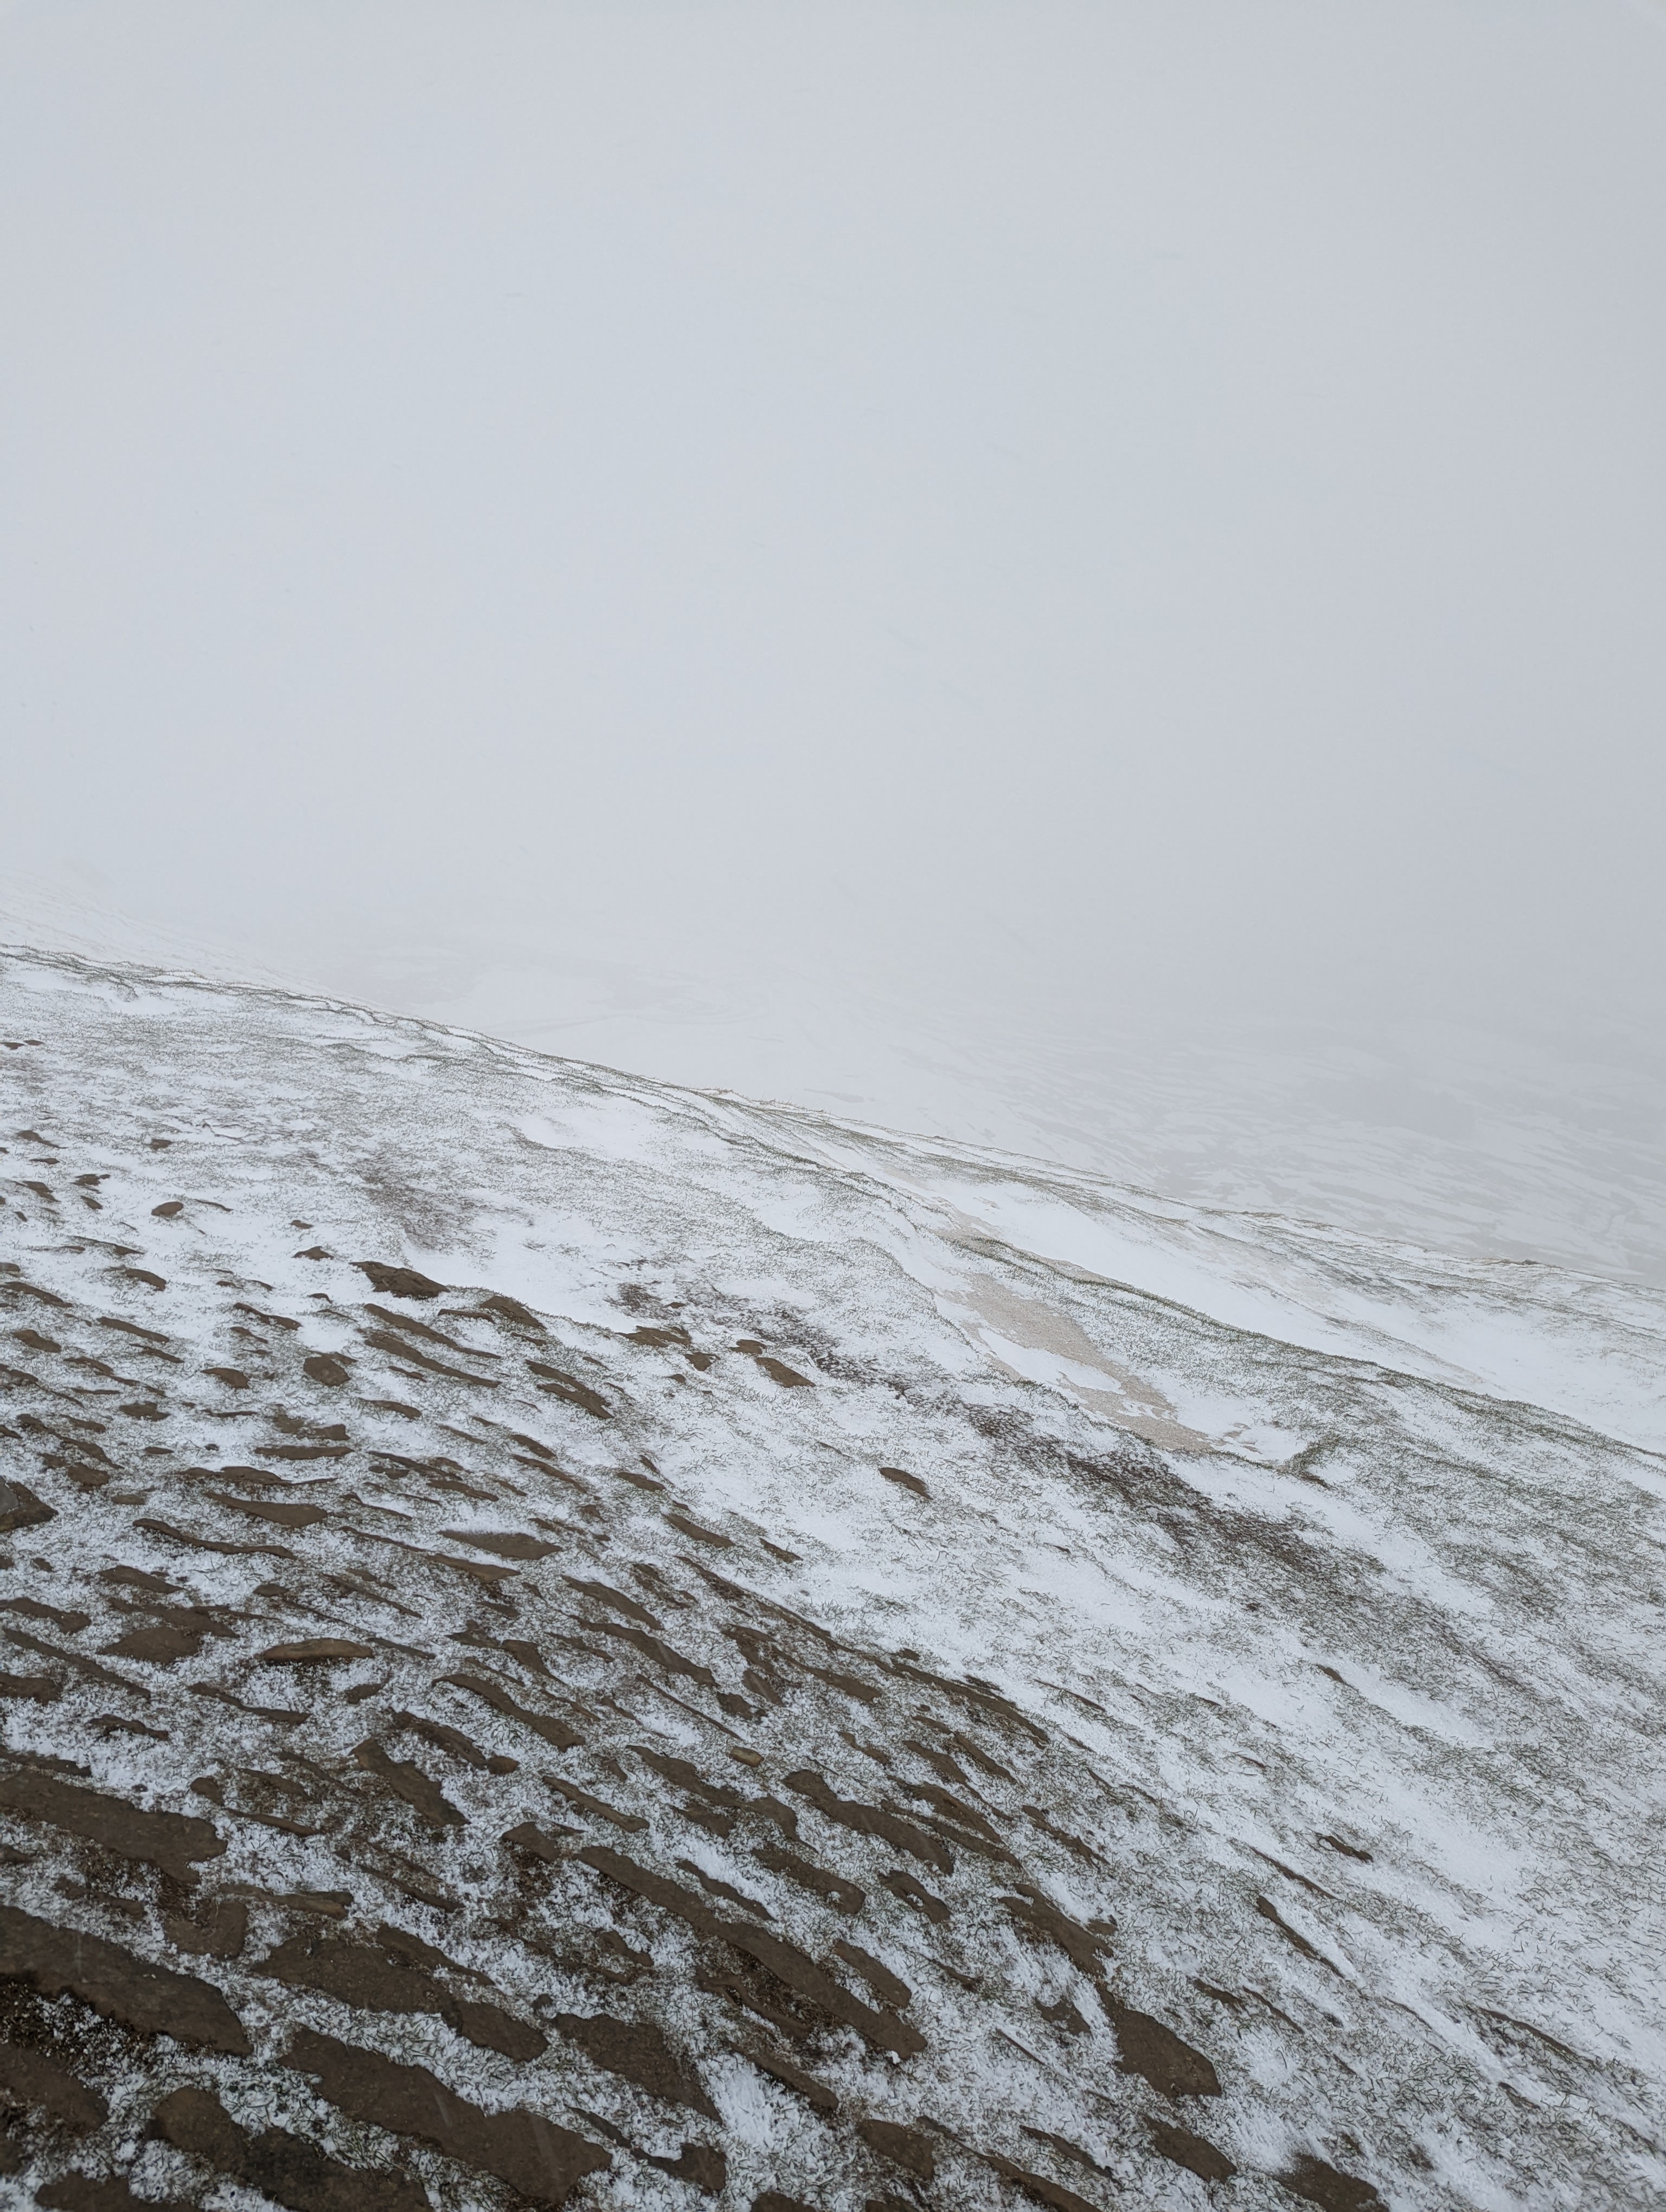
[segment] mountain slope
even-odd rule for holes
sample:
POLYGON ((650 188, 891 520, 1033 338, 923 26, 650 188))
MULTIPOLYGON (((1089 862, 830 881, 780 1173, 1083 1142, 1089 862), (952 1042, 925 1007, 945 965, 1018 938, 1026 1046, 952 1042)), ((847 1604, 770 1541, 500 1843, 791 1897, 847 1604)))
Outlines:
POLYGON ((641 1081, 347 1006, 17 951, 3 970, 3 1719, 5 2201, 69 2206, 204 2201, 232 2176, 251 2204, 979 2206, 1563 2206, 1660 2200, 1658 1792, 1662 1298, 1551 1270, 1444 1261, 1313 1226, 1166 1206, 1082 1176, 641 1081))

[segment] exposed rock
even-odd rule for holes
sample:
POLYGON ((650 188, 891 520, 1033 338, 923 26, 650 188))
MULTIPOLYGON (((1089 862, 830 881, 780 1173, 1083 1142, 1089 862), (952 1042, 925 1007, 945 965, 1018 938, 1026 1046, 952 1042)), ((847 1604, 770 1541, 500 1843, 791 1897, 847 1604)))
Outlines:
POLYGON ((763 1845, 753 1853, 761 1864, 824 1898, 835 1909, 849 1915, 860 1914, 866 1900, 866 1893, 857 1885, 778 1846, 763 1845))
POLYGON ((64 1694, 64 1685, 54 1678, 42 1675, 25 1675, 0 1672, 0 1698, 44 1704, 54 1702, 64 1694))
POLYGON ((421 2185, 404 2177, 348 2166, 301 2138, 270 2126, 252 2134, 237 2123, 211 2092, 188 2087, 172 2093, 155 2110, 153 2130, 161 2139, 296 2212, 429 2212, 431 2199, 421 2185))
POLYGON ((496 2006, 460 1996, 435 1980, 421 1961, 427 1948, 400 1941, 398 1931, 384 1930, 382 1942, 372 1944, 311 1933, 295 1936, 272 1952, 255 1970, 286 1985, 315 1989, 356 2008, 398 2014, 429 2014, 444 2021, 470 2041, 523 2062, 539 2056, 546 2045, 539 2031, 496 2006))
POLYGON ((905 2056, 925 2048, 923 2039, 910 2026, 860 2003, 837 1982, 788 1942, 751 1923, 721 1920, 691 1893, 608 1849, 590 1846, 577 1856, 621 1886, 683 1918, 701 1935, 723 1940, 775 1976, 787 1988, 834 2020, 854 2027, 874 2047, 905 2056))
POLYGON ((684 2106, 714 2120, 720 2118, 694 2070, 670 2047, 660 2030, 651 2022, 629 2022, 607 2015, 579 2015, 563 2012, 554 2014, 553 2024, 568 2039, 578 2045, 596 2064, 619 2075, 654 2096, 684 2106))
POLYGON ((362 1261, 352 1264, 366 1276, 377 1293, 427 1302, 442 1296, 445 1287, 414 1269, 374 1261, 362 1261))
POLYGON ((228 1959, 239 1956, 246 1940, 247 1907, 243 1900, 227 1898, 219 1899, 192 1918, 180 1915, 164 1916, 164 1932, 175 1948, 190 1954, 228 1959))
POLYGON ((441 1532, 448 1540, 467 1544, 505 1559, 537 1561, 559 1550, 559 1546, 523 1533, 455 1529, 447 1529, 441 1532))
POLYGON ((858 2120, 857 2131, 869 2147, 920 2180, 928 2182, 934 2179, 936 2172, 935 2156, 930 2138, 921 2130, 876 2119, 858 2120))
POLYGON ((413 1762, 395 1760, 374 1740, 366 1740, 354 1752, 355 1764, 386 1784, 435 1828, 465 1825, 465 1815, 444 1796, 438 1786, 413 1762))
POLYGON ((0 1905, 0 1976, 23 1979, 48 1997, 66 1992, 82 1999, 99 2013, 145 2033, 169 2035, 179 2042, 238 2056, 249 2056, 250 2044, 240 2021, 216 1990, 197 1978, 150 1965, 114 1943, 76 1931, 62 1929, 27 1914, 0 1905))
POLYGON ((707 1686, 714 1686, 715 1679, 708 1667, 689 1659, 645 1631, 621 1623, 605 1621, 589 1624, 594 1632, 626 1644, 643 1653, 669 1674, 693 1680, 707 1686))
POLYGON ((677 2159, 650 2155, 646 2162, 660 2169, 677 2179, 685 2180, 704 2192, 713 2194, 721 2192, 727 2183, 727 2162, 722 2152, 709 2146, 685 2141, 677 2159))
POLYGON ((389 1729, 408 1730, 477 1770, 501 1773, 515 1771, 519 1763, 502 1754, 488 1754, 463 1732, 450 1725, 405 1711, 391 1711, 386 1717, 389 1729))
POLYGON ((1206 2139, 1173 2124, 1151 2118, 1147 2123, 1154 2147, 1159 2154, 1210 2183, 1231 2179, 1238 2170, 1218 2148, 1206 2139))
POLYGON ((1277 2178, 1293 2194, 1321 2208, 1321 2212, 1387 2212, 1380 2194, 1371 2183, 1341 2171, 1315 2155, 1304 2154, 1277 2178))
POLYGON ((40 1499, 35 1492, 15 1479, 0 1479, 0 1534, 44 1523, 55 1516, 55 1510, 40 1499))
POLYGON ((1117 2035, 1119 2069, 1142 2076, 1160 2094, 1171 2099, 1187 2096, 1219 2096, 1222 2090, 1211 2061, 1158 2020, 1124 2005, 1102 1990, 1101 2001, 1117 2035))
POLYGON ((35 2201, 46 2212, 194 2212, 187 2200, 172 2196, 165 2198, 136 2197, 125 2178, 95 2179, 79 2172, 70 2172, 38 2186, 35 2201))
POLYGON ((344 1638, 319 1638, 271 1645, 257 1656, 262 1663, 272 1665, 295 1665, 317 1663, 333 1663, 374 1657, 374 1647, 344 1638))
POLYGON ((900 2009, 912 2002, 913 1992, 909 1985, 880 1960, 861 1948, 842 1939, 835 1942, 831 1948, 867 1982, 883 2003, 900 2009))
POLYGON ((558 2207, 586 2173, 607 2168, 610 2156, 586 2139, 520 2107, 488 2112, 457 2096, 424 2068, 404 2065, 304 2028, 292 2040, 283 2063, 315 2078, 321 2095, 354 2118, 428 2142, 462 2165, 497 2177, 536 2206, 558 2207))
POLYGON ((102 2124, 109 2112, 105 2100, 42 2052, 0 2039, 0 2103, 40 2108, 73 2133, 84 2134, 102 2124))
POLYGON ((952 1871, 955 1861, 943 1840, 882 1808, 839 1796, 819 1774, 809 1770, 800 1770, 785 1776, 782 1786, 806 1798, 825 1818, 857 1833, 876 1837, 945 1873, 952 1871))
POLYGON ((646 1829, 649 1824, 645 1817, 625 1812, 589 1792, 557 1777, 545 1774, 544 1784, 575 1808, 592 1814, 627 1832, 637 1832, 646 1829))
POLYGON ((555 1717, 526 1709, 498 1682, 489 1677, 459 1674, 443 1676, 440 1680, 477 1697, 500 1713, 522 1724, 560 1751, 570 1748, 582 1741, 579 1734, 555 1717))
POLYGON ((900 1468, 882 1466, 879 1471, 881 1476, 896 1486, 906 1488, 923 1498, 930 1498, 929 1487, 921 1477, 900 1468))
POLYGON ((69 1784, 40 1771, 22 1771, 0 1775, 0 1808, 27 1820, 42 1821, 106 1847, 128 1859, 149 1862, 184 1885, 194 1881, 196 1863, 224 1853, 226 1844, 211 1821, 193 1816, 143 1810, 116 1797, 69 1784))
POLYGON ((1000 1900, 1025 1931, 1055 1943, 1081 1972, 1097 1981, 1104 1978, 1103 1955, 1109 1950, 1115 1929, 1108 1924, 1092 1929, 1074 1920, 1037 1889, 1024 1884, 1020 1894, 1003 1896, 1000 1900))
POLYGON ((1100 2209, 1071 2190, 1040 2174, 1024 2168, 998 2154, 988 2154, 988 2162, 997 2172, 1031 2197, 1050 2208, 1052 2212, 1102 2212, 1100 2209))
POLYGON ((749 2049, 743 2054, 762 2071, 803 2097, 819 2112, 828 2116, 837 2111, 837 2100, 833 2092, 824 2084, 775 2054, 749 2049))
POLYGON ((534 1375, 541 1379, 538 1387, 547 1394, 556 1396, 598 1419, 607 1419, 611 1418, 612 1410, 602 1395, 569 1372, 542 1361, 529 1360, 526 1364, 534 1375))
POLYGON ((1272 2200, 1357 2212, 1440 2194, 1417 2144, 1444 2142, 1486 2200, 1620 2205, 1666 2184, 1658 2084, 1614 2057, 1647 2045, 1649 1800, 1637 1726, 1657 1699, 1652 1467, 1617 1431, 1651 1419, 1658 1316, 1633 1285, 1545 1293, 1554 1269, 1468 1269, 1310 1226, 1155 1212, 1108 1184, 867 1131, 852 1146, 814 1116, 675 1091, 280 995, 94 981, 64 963, 27 1006, 50 1041, 9 1061, 64 1127, 62 1170, 0 1159, 56 1189, 61 1217, 0 1207, 0 1434, 42 1517, 0 1542, 0 1865, 17 1907, 0 1926, 0 2199, 131 2212, 143 2191, 320 2209, 435 2205, 660 2198, 882 2211, 1272 2200), (1430 1844, 1504 1806, 1543 1896, 1529 1960, 1430 1844), (370 1305, 329 1245, 459 1255, 495 1250, 551 1312, 368 1261, 370 1305), (1079 1250, 1185 1249, 1197 1310, 1035 1249, 1036 1202, 1079 1250), (1444 2005, 1470 2029, 1433 2046, 1402 1998, 1426 1973, 1435 1929, 1444 2005), (1528 1322, 1557 1345, 1556 1396, 1489 1349, 1528 1322), (1164 1391, 1210 1426, 1151 1446, 1121 1425, 1164 1391), (1073 1380, 1011 1374, 988 1346, 1045 1333, 1073 1380), (1283 1312, 1271 1333, 1217 1314, 1222 1267, 1283 1312), (185 1169, 135 1135, 151 1093, 169 1099, 185 1169), (137 1281, 144 1219, 169 1243, 171 1288, 137 1281), (521 1145, 515 1121, 555 1111, 561 1146, 521 1145), (169 1320, 170 1334, 101 1311, 110 1295, 169 1320), (73 1207, 110 1170, 99 1229, 73 1207), (286 2046, 324 2086, 266 2069, 286 2046))

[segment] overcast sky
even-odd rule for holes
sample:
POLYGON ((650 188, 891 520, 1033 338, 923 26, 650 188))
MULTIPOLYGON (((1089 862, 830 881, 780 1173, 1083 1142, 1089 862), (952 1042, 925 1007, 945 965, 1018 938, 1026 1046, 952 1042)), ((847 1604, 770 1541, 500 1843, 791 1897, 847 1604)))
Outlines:
POLYGON ((0 17, 0 691, 7 862, 359 994, 436 1005, 489 975, 492 1019, 531 1035, 587 974, 733 995, 749 974, 846 1007, 822 1087, 874 1024, 1023 1007, 1094 1036, 1156 1013, 1191 1036, 1245 1021, 1656 1022, 1666 994, 1666 15, 1623 0, 675 0, 21 1, 0 17))

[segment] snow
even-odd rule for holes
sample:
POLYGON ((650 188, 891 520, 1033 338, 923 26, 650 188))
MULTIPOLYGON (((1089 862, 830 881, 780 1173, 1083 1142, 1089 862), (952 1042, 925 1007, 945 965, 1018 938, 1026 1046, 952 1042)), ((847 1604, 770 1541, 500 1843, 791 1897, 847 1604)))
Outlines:
MULTIPOLYGON (((673 1872, 678 1857, 766 1899, 782 1932, 820 1956, 830 1933, 853 1933, 916 1988, 927 2050, 898 2067, 828 2041, 813 2064, 849 2112, 936 2118, 956 2204, 1008 2201, 982 2154, 999 2154, 1099 2205, 1203 2205, 1211 2190, 1150 2147, 1153 2116, 1201 2130, 1239 2167, 1223 2202, 1289 2207, 1282 2174, 1304 2151, 1369 2181, 1395 2209, 1664 2202, 1659 1735, 1666 1293, 1554 1267, 1457 1258, 1325 1224, 1158 1199, 1080 1170, 663 1084, 341 1003, 18 948, 0 971, 4 1056, 3 1258, 69 1308, 161 1331, 187 1358, 158 1383, 166 1418, 143 1425, 92 1399, 119 1480, 79 1492, 20 1421, 40 1362, 15 1348, 4 1468, 57 1509, 46 1528, 12 1537, 5 1592, 78 1602, 111 1558, 178 1577, 205 1602, 257 1615, 272 1576, 398 1645, 333 1685, 389 1674, 391 1704, 431 1698, 429 1652, 482 1604, 388 1540, 456 1553, 442 1534, 538 1522, 567 1553, 516 1570, 515 1601, 538 1622, 572 1602, 559 1570, 618 1580, 633 1557, 701 1597, 667 1507, 731 1540, 706 1564, 836 1636, 884 1698, 718 1719, 687 1681, 677 1703, 564 1650, 566 1692, 594 1701, 610 1681, 643 1729, 719 1771, 741 1735, 777 1771, 811 1765, 852 1798, 898 1787, 910 1728, 906 1652, 938 1676, 994 1684, 1049 1743, 1012 1736, 1063 1847, 979 1771, 1031 1880, 1079 1921, 1116 1920, 1110 1986, 1210 2055, 1224 2094, 1166 2107, 1127 2072, 1083 1973, 1012 1935, 993 1901, 1008 1877, 964 1855, 942 1934, 882 1895, 848 1930, 721 1838, 673 1832, 660 1794, 588 1746, 562 1771, 651 1823, 623 1845, 673 1872), (185 1466, 246 1458, 271 1391, 210 1388, 235 1299, 295 1320, 271 1357, 351 1352, 355 1386, 329 1402, 293 1379, 283 1402, 349 1424, 352 1457, 287 1468, 331 1517, 282 1540, 299 1562, 173 1548, 136 1520, 235 1534, 185 1466), (606 1424, 534 1389, 477 1291, 522 1300, 563 1347, 550 1354, 620 1409, 606 1424), (443 1329, 496 1393, 389 1364, 366 1343, 368 1302, 443 1329), (429 1498, 387 1457, 449 1451, 491 1494, 429 1498), (367 1290, 359 1259, 411 1267, 453 1288, 429 1306, 367 1290), (508 1431, 539 1437, 598 1504, 502 1449, 508 1431), (365 1607, 322 1577, 368 1572, 416 1618, 365 1607), (1051 2160, 1026 2125, 1085 2143, 1110 2177, 1051 2160), (1034 2009, 1067 1995, 1090 2024, 1070 2038, 1034 2009), (708 1367, 638 1330, 685 1328, 708 1367), (622 1484, 614 1470, 647 1462, 664 1492, 622 1484), (918 1474, 926 1498, 879 1477, 881 1466, 918 1474)), ((276 1633, 347 1633, 272 1619, 152 1681, 168 1742, 88 1732, 97 1692, 4 1706, 9 1749, 76 1759, 102 1788, 185 1812, 202 1759, 271 1760, 265 1724, 178 1693, 188 1677, 265 1683, 236 1668, 276 1633)), ((854 2212, 875 2188, 848 2136, 727 2053, 681 1936, 654 1942, 666 2030, 699 2053, 725 2126, 734 2207, 765 2186, 854 2212)), ((552 1812, 516 1723, 456 1699, 446 1717, 524 1764, 514 1776, 445 1771, 471 1835, 434 1849, 461 1911, 442 1923, 398 1909, 516 1998, 594 2007, 508 1934, 483 1832, 552 1812)), ((368 2017, 201 1959, 261 2045, 300 2020, 428 2065, 489 2107, 526 2100, 569 2127, 607 2094, 569 2051, 516 2070, 419 2014, 368 2017)), ((213 1881, 355 1893, 356 1911, 393 1917, 374 1864, 329 1832, 306 1838, 237 1822, 213 1881)), ((578 2196, 601 2206, 692 2201, 623 2149, 578 2196)), ((329 1766, 380 1709, 319 1707, 301 1734, 329 1766)), ((727 1679, 734 1657, 695 1608, 666 1613, 666 1634, 727 1679)), ((13 1902, 60 1916, 52 1861, 14 1869, 13 1902)), ((88 2160, 143 2132, 139 2069, 88 2160)), ((252 2113, 259 2060, 215 2060, 220 2094, 252 2113)), ((130 2167, 150 2195, 185 2172, 179 2154, 150 2144, 130 2167)), ((641 2144, 669 2141, 634 2091, 606 2110, 641 2144)), ((427 2150, 416 2162, 439 2203, 483 2203, 427 2150)), ((818 1858, 859 1848, 803 1814, 818 1858)), ((569 1924, 596 1914, 593 1891, 568 1888, 569 1924)))

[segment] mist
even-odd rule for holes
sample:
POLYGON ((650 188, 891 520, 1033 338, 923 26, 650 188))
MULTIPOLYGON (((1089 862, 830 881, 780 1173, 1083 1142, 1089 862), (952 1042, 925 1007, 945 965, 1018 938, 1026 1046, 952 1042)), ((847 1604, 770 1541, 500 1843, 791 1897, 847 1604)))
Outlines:
POLYGON ((1658 850, 1666 807, 1666 19, 1618 0, 1134 0, 781 4, 54 4, 0 13, 0 653, 9 911, 70 935, 71 909, 119 918, 131 946, 205 945, 232 965, 649 1072, 1047 1154, 1239 1205, 1288 1205, 1483 1249, 1666 1276, 1666 902, 1658 850))

